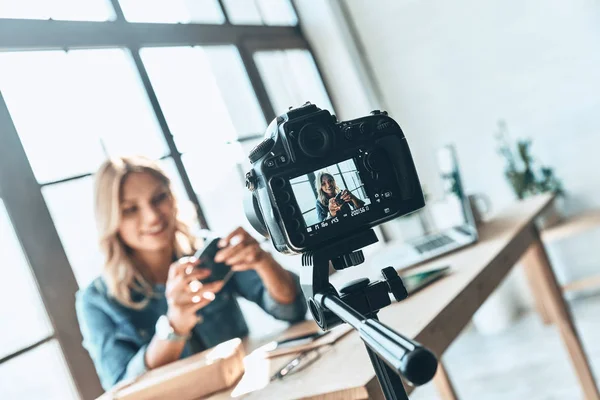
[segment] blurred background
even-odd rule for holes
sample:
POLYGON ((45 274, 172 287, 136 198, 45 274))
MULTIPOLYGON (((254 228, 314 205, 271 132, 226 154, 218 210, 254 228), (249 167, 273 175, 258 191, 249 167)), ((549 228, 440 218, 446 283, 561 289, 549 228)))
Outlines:
MULTIPOLYGON (((89 357, 83 348, 74 310, 74 293, 99 274, 103 260, 98 253, 92 206, 92 173, 107 156, 140 152, 159 160, 175 182, 177 195, 193 203, 201 227, 223 234, 240 225, 249 227, 241 207, 248 151, 259 142, 270 120, 307 100, 338 115, 339 121, 363 116, 373 109, 386 109, 400 124, 408 139, 424 188, 431 199, 444 192, 436 175, 435 150, 452 143, 460 160, 463 184, 469 193, 486 195, 494 212, 518 198, 558 187, 520 187, 511 177, 531 161, 561 181, 556 213, 563 219, 600 209, 600 187, 596 178, 600 165, 600 95, 600 3, 593 0, 558 1, 476 0, 435 1, 431 0, 93 0, 0 0, 0 187, 0 267, 3 275, 0 297, 0 398, 89 399, 99 394, 99 384, 89 357)), ((517 319, 531 308, 531 300, 516 270, 474 319, 476 336, 467 336, 450 351, 448 365, 470 350, 505 340, 507 334, 528 335, 517 319)), ((599 274, 599 258, 595 249, 600 230, 594 228, 547 246, 563 286, 599 274)), ((566 294, 573 303, 600 311, 597 287, 586 287, 566 294)), ((393 221, 377 230, 384 242, 398 234, 393 221)), ((286 268, 298 269, 298 258, 276 256, 286 268)), ((599 346, 589 358, 600 369, 599 346)), ((469 369, 455 380, 478 379, 469 369)), ((261 315, 251 322, 259 327, 269 318, 261 315)), ((584 344, 593 331, 581 328, 584 344)), ((588 322, 600 331, 593 313, 588 322)), ((436 395, 425 390, 416 398, 436 395)))

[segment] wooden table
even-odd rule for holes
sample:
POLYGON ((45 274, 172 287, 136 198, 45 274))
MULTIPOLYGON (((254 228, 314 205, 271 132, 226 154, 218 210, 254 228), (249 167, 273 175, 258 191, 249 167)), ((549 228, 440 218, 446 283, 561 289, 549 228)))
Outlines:
MULTIPOLYGON (((540 235, 534 223, 535 218, 551 204, 553 197, 549 195, 541 195, 512 205, 480 228, 480 240, 477 244, 419 267, 426 268, 436 265, 451 265, 453 271, 450 275, 402 302, 393 304, 380 311, 380 320, 405 335, 413 338, 425 345, 440 357, 470 321, 473 315, 525 253, 529 253, 528 274, 535 296, 540 296, 566 347, 586 399, 600 399, 598 390, 578 334, 540 239, 540 235)), ((298 398, 325 399, 375 399, 383 397, 364 346, 358 335, 352 332, 342 339, 309 368, 247 395, 244 399, 294 399, 298 398)), ((443 399, 456 399, 452 385, 441 366, 434 380, 443 399)), ((272 362, 263 375, 267 376, 290 357, 272 362)), ((230 390, 216 395, 210 399, 230 399, 230 390)), ((360 266, 353 268, 354 272, 345 276, 349 279, 360 274, 360 266)), ((527 378, 523 377, 523 385, 527 378)))

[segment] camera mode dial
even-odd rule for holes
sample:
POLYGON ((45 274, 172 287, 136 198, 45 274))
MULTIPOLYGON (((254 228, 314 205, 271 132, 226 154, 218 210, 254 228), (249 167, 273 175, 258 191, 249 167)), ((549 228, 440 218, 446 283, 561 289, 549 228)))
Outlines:
POLYGON ((274 138, 267 138, 260 143, 255 147, 251 151, 248 157, 251 163, 255 163, 257 161, 265 155, 271 150, 275 143, 274 138))

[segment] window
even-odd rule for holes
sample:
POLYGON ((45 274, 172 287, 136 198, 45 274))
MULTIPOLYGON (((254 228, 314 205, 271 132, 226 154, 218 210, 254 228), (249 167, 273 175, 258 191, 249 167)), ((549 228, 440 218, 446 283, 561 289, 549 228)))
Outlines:
POLYGON ((166 155, 168 151, 156 119, 128 52, 122 49, 21 52, 0 54, 0 87, 38 182, 44 183, 93 172, 108 155, 139 153, 156 158, 166 155))
POLYGON ((90 177, 47 186, 42 189, 43 195, 78 283, 80 287, 85 287, 101 272, 102 258, 99 249, 93 207, 93 181, 90 177))
POLYGON ((221 24, 225 22, 225 18, 217 0, 119 0, 123 13, 126 19, 131 22, 170 23, 204 23, 221 24))
POLYGON ((224 6, 230 21, 235 24, 260 25, 296 25, 298 20, 290 0, 223 0, 224 6))
MULTIPOLYGON (((29 266, 23 253, 4 204, 0 198, 0 247, 3 260, 0 267, 5 283, 0 291, 0 320, 3 326, 9 325, 6 321, 14 321, 11 329, 0 329, 0 359, 10 355, 24 348, 32 345, 52 335, 52 328, 39 294, 29 266), (27 318, 22 318, 21 315, 27 315, 27 318)), ((1 395, 0 398, 9 398, 1 395)), ((0 384, 0 395, 2 388, 0 384)))
POLYGON ((39 346, 0 365, 0 399, 29 399, 64 400, 77 399, 78 397, 62 356, 60 348, 55 339, 39 346))
POLYGON ((5 284, 0 292, 0 320, 4 326, 11 326, 11 329, 0 329, 0 360, 6 360, 0 364, 0 398, 5 399, 30 398, 59 399, 75 399, 76 395, 70 376, 55 340, 51 340, 53 330, 38 292, 37 286, 15 233, 4 204, 0 198, 0 247, 3 258, 2 269, 5 284), (34 348, 21 354, 18 354, 26 348, 34 348))
POLYGON ((243 210, 242 201, 245 190, 243 163, 247 153, 237 141, 261 136, 266 128, 266 123, 237 49, 233 46, 207 46, 209 47, 144 48, 140 53, 168 124, 178 148, 183 153, 182 159, 212 230, 223 234, 240 225, 248 225, 243 210))
MULTIPOLYGON (((158 160, 172 180, 174 192, 181 201, 193 203, 187 211, 199 211, 216 234, 224 234, 240 224, 253 232, 244 214, 242 201, 246 193, 243 174, 249 169, 248 152, 261 141, 268 123, 278 113, 310 100, 325 108, 331 108, 313 60, 297 27, 298 19, 290 0, 0 0, 0 32, 11 32, 0 40, 0 92, 10 116, 0 109, 0 135, 1 143, 14 143, 15 150, 0 145, 0 159, 15 167, 15 175, 0 175, 0 190, 10 189, 11 196, 4 199, 14 218, 9 222, 7 212, 0 213, 0 243, 10 258, 11 288, 0 295, 0 304, 14 304, 15 290, 28 297, 19 308, 0 307, 0 324, 32 316, 24 324, 26 332, 10 330, 0 334, 0 398, 39 398, 50 399, 95 398, 102 392, 85 350, 71 341, 80 334, 74 325, 74 293, 99 274, 104 260, 97 247, 98 240, 93 213, 93 173, 108 156, 139 153, 158 160), (49 270, 39 263, 52 258, 52 274, 66 279, 40 279, 49 270), (33 238, 32 231, 49 238, 47 246, 33 238), (19 198, 35 199, 30 210, 19 202, 19 198), (43 222, 32 227, 31 219, 43 215, 43 222), (33 375, 37 378, 24 384, 19 378, 33 375), (12 228, 25 237, 16 238, 12 228), (12 29, 20 23, 27 29, 12 29)), ((252 329, 267 330, 278 323, 244 302, 252 329)), ((273 254, 286 267, 298 259, 273 254)))
POLYGON ((315 185, 314 187, 315 173, 309 175, 310 179, 306 179, 306 176, 301 176, 290 181, 290 183, 295 188, 294 193, 299 206, 302 211, 304 219, 305 219, 307 226, 320 222, 318 219, 316 209, 317 193, 315 193, 315 185))
POLYGON ((87 0, 83 1, 79 0, 0 0, 0 18, 23 19, 45 19, 83 21, 101 21, 114 20, 115 16, 114 11, 110 5, 109 0, 87 0))
POLYGON ((333 113, 333 109, 315 63, 309 51, 301 49, 258 51, 254 55, 261 77, 265 84, 272 105, 277 115, 285 113, 290 106, 298 107, 308 101, 323 109, 326 109, 333 113))

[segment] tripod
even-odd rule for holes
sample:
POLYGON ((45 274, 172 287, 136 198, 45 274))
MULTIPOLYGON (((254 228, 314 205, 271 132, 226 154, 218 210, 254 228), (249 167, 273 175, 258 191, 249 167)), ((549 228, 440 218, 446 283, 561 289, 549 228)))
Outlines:
POLYGON ((347 284, 338 292, 329 281, 329 261, 338 270, 358 265, 364 262, 364 255, 360 249, 378 241, 373 229, 368 229, 314 251, 304 253, 302 257, 302 266, 312 266, 312 279, 308 281, 302 280, 302 288, 314 319, 321 328, 326 331, 345 322, 352 326, 359 334, 365 345, 385 398, 391 400, 409 400, 401 379, 403 375, 411 384, 420 385, 432 379, 437 368, 437 360, 431 352, 419 344, 401 335, 380 322, 377 317, 378 311, 391 303, 389 292, 399 301, 405 299, 408 295, 402 281, 393 267, 384 268, 382 272, 384 279, 370 283, 368 278, 358 279, 347 284))

